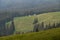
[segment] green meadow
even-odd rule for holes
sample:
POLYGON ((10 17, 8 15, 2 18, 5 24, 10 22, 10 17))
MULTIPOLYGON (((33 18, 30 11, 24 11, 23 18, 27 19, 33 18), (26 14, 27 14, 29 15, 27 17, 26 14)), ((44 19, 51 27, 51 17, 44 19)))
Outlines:
POLYGON ((30 33, 23 34, 15 35, 8 36, 4 37, 0 37, 0 40, 60 40, 60 28, 53 28, 55 29, 51 29, 43 31, 30 33))
POLYGON ((33 31, 34 26, 33 21, 34 23, 34 18, 36 18, 37 16, 39 23, 43 22, 48 25, 50 22, 51 26, 54 22, 56 23, 60 22, 60 12, 49 12, 51 13, 46 13, 37 15, 29 16, 20 17, 16 17, 14 18, 14 22, 16 30, 16 32, 24 32, 33 31))
MULTIPOLYGON (((45 25, 48 25, 50 22, 51 26, 53 23, 59 23, 60 21, 60 12, 51 12, 49 13, 45 13, 37 15, 29 16, 31 15, 22 17, 16 17, 14 18, 15 32, 26 32, 33 31, 34 26, 33 21, 34 23, 34 18, 36 18, 37 16, 39 23, 44 22, 45 25)), ((0 37, 0 40, 60 40, 60 28, 52 28, 54 29, 43 30, 39 32, 34 32, 22 34, 17 34, 3 37, 0 37)), ((5 24, 8 26, 10 26, 11 22, 9 22, 5 24)))

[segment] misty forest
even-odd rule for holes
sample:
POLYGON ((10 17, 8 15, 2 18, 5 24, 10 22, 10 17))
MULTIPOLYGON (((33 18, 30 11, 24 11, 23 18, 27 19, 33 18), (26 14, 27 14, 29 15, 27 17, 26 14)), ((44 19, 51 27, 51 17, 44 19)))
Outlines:
POLYGON ((52 29, 56 28, 60 28, 60 0, 0 0, 0 37, 12 35, 22 34, 31 33, 43 31, 52 29))

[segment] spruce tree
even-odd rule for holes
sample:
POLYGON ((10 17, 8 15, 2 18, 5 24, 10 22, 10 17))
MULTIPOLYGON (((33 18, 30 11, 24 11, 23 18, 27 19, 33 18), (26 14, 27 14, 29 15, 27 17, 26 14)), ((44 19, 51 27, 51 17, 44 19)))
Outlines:
POLYGON ((34 32, 38 32, 39 31, 38 28, 39 27, 38 18, 35 18, 33 23, 34 25, 33 33, 34 32))
POLYGON ((38 22, 38 18, 35 18, 33 24, 39 23, 38 22))
POLYGON ((52 28, 56 28, 55 24, 54 22, 52 28))
POLYGON ((10 32, 8 33, 13 34, 15 30, 14 20, 12 20, 10 27, 10 32))

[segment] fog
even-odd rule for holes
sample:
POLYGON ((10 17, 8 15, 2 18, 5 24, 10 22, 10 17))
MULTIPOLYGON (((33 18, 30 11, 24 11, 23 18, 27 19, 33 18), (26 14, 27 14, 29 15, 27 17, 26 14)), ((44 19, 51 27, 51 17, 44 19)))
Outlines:
POLYGON ((14 8, 33 8, 37 6, 38 7, 39 6, 40 7, 42 5, 46 5, 47 4, 52 5, 59 4, 59 0, 0 0, 0 9, 4 9, 11 8, 9 9, 14 8))

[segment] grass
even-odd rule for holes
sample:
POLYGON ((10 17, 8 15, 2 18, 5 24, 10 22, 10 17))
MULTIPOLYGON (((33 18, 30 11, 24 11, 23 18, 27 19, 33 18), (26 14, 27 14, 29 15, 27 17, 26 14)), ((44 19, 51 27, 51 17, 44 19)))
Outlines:
POLYGON ((16 32, 26 32, 34 30, 33 29, 33 25, 34 27, 33 22, 35 17, 37 17, 39 21, 39 23, 42 22, 46 23, 44 24, 49 24, 50 21, 51 25, 55 22, 60 22, 60 12, 49 12, 51 13, 46 13, 34 16, 30 16, 20 17, 16 17, 14 18, 14 22, 16 30, 16 32))
POLYGON ((14 36, 10 35, 12 36, 0 37, 0 40, 60 40, 60 28, 53 28, 55 29, 51 29, 43 31, 30 33, 25 34, 13 35, 14 36))
MULTIPOLYGON (((49 24, 50 21, 51 25, 55 22, 58 23, 56 22, 60 22, 60 12, 49 12, 51 13, 46 13, 38 15, 32 16, 18 17, 16 17, 15 16, 14 21, 16 32, 26 32, 34 30, 33 29, 33 25, 34 27, 33 22, 35 17, 37 17, 39 21, 39 23, 42 22, 46 23, 44 24, 49 24)), ((60 28, 53 28, 55 29, 43 30, 45 31, 36 32, 28 33, 24 34, 12 35, 4 37, 0 37, 0 40, 60 40, 60 28)), ((11 22, 5 23, 8 25, 6 26, 11 26, 8 24, 11 24, 11 22)))

